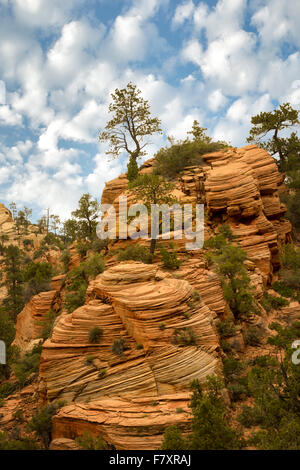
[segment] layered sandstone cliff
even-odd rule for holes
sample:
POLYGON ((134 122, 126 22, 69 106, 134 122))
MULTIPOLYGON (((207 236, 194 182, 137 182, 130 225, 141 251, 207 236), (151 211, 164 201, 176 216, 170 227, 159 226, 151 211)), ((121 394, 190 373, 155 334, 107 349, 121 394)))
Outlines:
MULTIPOLYGON (((119 448, 135 449, 138 441, 136 433, 126 436, 126 429, 147 426, 149 435, 158 435, 150 442, 146 439, 143 448, 155 448, 156 443, 160 440, 171 409, 180 402, 187 410, 189 384, 194 378, 204 382, 206 375, 220 372, 221 368, 217 350, 219 346, 211 311, 201 300, 193 301, 193 286, 184 280, 175 279, 169 274, 164 273, 156 266, 133 262, 122 263, 107 270, 93 281, 88 288, 86 304, 69 315, 62 315, 55 325, 51 340, 44 342, 40 371, 40 393, 44 401, 62 399, 73 405, 62 409, 54 423, 54 436, 69 438, 77 426, 92 428, 94 432, 102 430, 101 423, 105 421, 107 430, 104 434, 109 443, 119 448), (96 326, 104 332, 98 344, 89 342, 89 331, 96 326), (176 332, 192 332, 192 340, 188 339, 186 344, 174 341, 176 332), (120 354, 113 352, 112 347, 115 341, 124 340, 125 350, 120 354), (116 421, 116 412, 120 418, 120 423, 114 430, 108 423, 116 421), (145 413, 145 406, 152 408, 147 420, 140 420, 145 413), (75 421, 75 428, 62 425, 65 420, 75 421), (78 419, 85 423, 81 426, 76 424, 78 419)), ((183 422, 190 419, 187 412, 180 417, 183 422)), ((173 417, 174 423, 179 418, 173 417)))
MULTIPOLYGON (((52 336, 44 343, 39 376, 39 395, 41 405, 61 398, 67 403, 53 419, 53 447, 67 445, 87 428, 94 435, 98 434, 118 449, 159 449, 165 427, 177 423, 185 433, 192 417, 188 405, 190 397, 189 384, 194 378, 204 382, 209 374, 222 373, 219 339, 216 330, 216 320, 231 314, 224 299, 220 278, 208 265, 201 249, 186 253, 185 240, 175 240, 175 248, 182 264, 175 274, 163 268, 159 254, 152 265, 134 262, 118 262, 116 256, 109 255, 106 260, 107 270, 89 284, 84 305, 68 315, 63 309, 54 326, 52 336), (90 343, 89 333, 96 326, 103 332, 99 342, 90 343), (112 346, 122 340, 125 349, 117 354, 112 346)), ((215 234, 222 223, 229 223, 237 241, 247 252, 246 266, 258 301, 279 265, 279 245, 291 239, 291 225, 283 216, 286 208, 279 202, 278 189, 284 182, 272 157, 265 151, 254 146, 239 148, 204 155, 202 166, 186 168, 175 180, 175 195, 181 203, 203 203, 205 207, 205 240, 215 234)), ((53 292, 45 293, 44 306, 34 297, 20 316, 16 341, 26 343, 32 335, 34 319, 43 316, 47 306, 56 301, 56 291, 61 289, 63 277, 53 281, 53 292)), ((102 204, 113 204, 119 215, 118 196, 125 195, 131 200, 126 174, 106 184, 102 197, 102 204)), ((282 314, 294 318, 300 313, 298 304, 287 307, 282 314)), ((109 248, 113 251, 136 242, 132 240, 112 242, 109 248)), ((152 158, 141 167, 140 173, 151 173, 155 162, 152 158)), ((70 267, 78 265, 80 261, 73 246, 70 267)), ((149 246, 150 239, 137 242, 149 246)))

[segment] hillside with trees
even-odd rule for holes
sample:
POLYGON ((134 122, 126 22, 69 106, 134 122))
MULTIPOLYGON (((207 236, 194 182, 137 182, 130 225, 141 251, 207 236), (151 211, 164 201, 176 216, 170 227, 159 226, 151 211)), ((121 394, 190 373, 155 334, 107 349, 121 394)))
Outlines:
POLYGON ((300 352, 300 280, 299 213, 300 190, 299 175, 300 141, 294 129, 299 123, 299 112, 288 103, 253 117, 247 146, 238 149, 223 141, 214 142, 196 120, 184 140, 177 141, 172 138, 152 158, 141 162, 152 135, 161 132, 159 119, 151 116, 150 105, 131 81, 124 90, 115 89, 109 110, 113 115, 98 137, 110 145, 108 153, 117 159, 126 152, 128 162, 127 173, 106 183, 101 202, 111 202, 117 214, 121 212, 118 196, 126 195, 130 203, 141 203, 149 210, 153 204, 204 204, 204 246, 193 251, 186 248, 187 239, 176 239, 177 222, 172 216, 167 230, 158 216, 158 237, 141 238, 142 217, 135 230, 132 215, 125 220, 126 228, 136 232, 134 237, 119 238, 122 227, 117 225, 117 239, 99 239, 96 226, 101 221, 100 202, 89 193, 83 194, 69 219, 62 221, 54 214, 43 217, 35 224, 31 222, 32 210, 26 207, 20 210, 12 202, 9 210, 3 206, 3 228, 0 239, 1 296, 0 317, 0 340, 6 344, 6 364, 0 364, 0 449, 120 449, 183 450, 300 449, 300 352))

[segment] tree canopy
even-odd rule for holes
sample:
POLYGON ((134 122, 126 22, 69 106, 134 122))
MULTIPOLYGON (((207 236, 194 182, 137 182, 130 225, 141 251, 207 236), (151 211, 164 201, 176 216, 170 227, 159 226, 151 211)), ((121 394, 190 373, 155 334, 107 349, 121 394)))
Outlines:
POLYGON ((118 157, 125 151, 129 154, 131 159, 136 159, 146 154, 144 150, 148 143, 145 139, 152 134, 161 132, 159 119, 151 116, 149 103, 141 97, 141 91, 130 81, 124 89, 116 89, 112 95, 112 101, 109 106, 109 112, 114 114, 112 118, 107 124, 104 131, 100 133, 99 140, 103 142, 109 142, 110 146, 106 153, 114 158, 118 157))
POLYGON ((279 133, 284 130, 300 124, 299 117, 299 111, 292 108, 290 103, 284 103, 278 107, 280 108, 269 112, 262 112, 257 115, 252 117, 251 122, 253 126, 250 131, 247 141, 251 143, 255 143, 264 148, 272 155, 278 154, 281 167, 285 163, 290 155, 295 153, 295 150, 299 155, 300 145, 300 141, 295 132, 292 132, 290 136, 286 138, 280 137, 279 133), (273 135, 267 140, 262 140, 270 133, 273 135))

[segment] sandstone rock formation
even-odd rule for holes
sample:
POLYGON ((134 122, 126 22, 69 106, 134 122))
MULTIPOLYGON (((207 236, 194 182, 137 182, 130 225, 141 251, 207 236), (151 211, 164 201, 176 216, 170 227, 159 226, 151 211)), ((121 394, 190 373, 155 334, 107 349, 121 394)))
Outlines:
MULTIPOLYGON (((187 167, 175 182, 177 191, 176 195, 181 203, 191 202, 205 203, 207 218, 205 225, 205 240, 209 237, 222 222, 230 224, 238 243, 246 250, 248 257, 261 272, 265 286, 270 281, 273 271, 279 268, 279 245, 291 240, 291 223, 283 217, 286 211, 285 206, 279 200, 278 189, 282 187, 283 177, 279 172, 273 158, 264 150, 254 145, 250 145, 239 149, 233 148, 204 155, 203 159, 204 163, 202 167, 187 167)), ((127 180, 125 174, 119 178, 107 183, 102 198, 102 202, 114 204, 118 216, 119 210, 116 198, 123 194, 129 196, 130 204, 130 194, 127 190, 127 180)), ((153 171, 154 158, 144 163, 141 168, 140 173, 148 173, 153 171)), ((176 241, 179 248, 185 244, 185 240, 176 241)))
MULTIPOLYGON (((185 240, 176 240, 176 249, 182 262, 175 274, 162 269, 161 257, 157 255, 152 266, 134 262, 118 262, 115 256, 108 257, 107 264, 108 269, 89 284, 84 305, 68 315, 63 311, 56 321, 51 338, 44 343, 40 369, 39 395, 41 404, 63 398, 67 403, 53 419, 53 440, 51 448, 75 448, 74 439, 86 429, 103 438, 118 449, 155 449, 159 448, 166 425, 178 424, 185 433, 191 417, 188 406, 190 381, 196 378, 203 382, 208 375, 221 372, 220 347, 215 325, 218 318, 224 318, 229 313, 218 275, 208 267, 202 249, 186 254, 185 240), (91 343, 88 335, 95 326, 103 332, 99 342, 91 343), (126 349, 118 354, 112 346, 122 340, 126 349), (200 301, 195 292, 195 288, 200 294, 200 301)), ((205 240, 215 234, 222 223, 230 224, 236 240, 247 253, 245 264, 257 298, 261 299, 264 289, 279 266, 279 245, 290 240, 291 224, 284 218, 285 208, 279 201, 278 188, 282 188, 283 180, 272 157, 264 150, 252 145, 238 149, 232 148, 203 156, 203 165, 187 168, 176 178, 174 192, 181 203, 205 203, 205 240)), ((102 198, 102 204, 113 204, 118 216, 120 211, 117 198, 124 194, 131 200, 126 174, 106 183, 102 198)), ((297 318, 299 314, 299 304, 291 304, 281 311, 286 317, 297 318)), ((152 173, 155 162, 153 158, 142 165, 140 173, 152 173)), ((111 242, 110 248, 118 249, 136 241, 132 240, 111 242)), ((80 262, 79 255, 73 245, 70 268, 80 262)), ((242 351, 245 346, 240 328, 234 338, 242 351)), ((53 280, 53 288, 62 289, 64 276, 53 280)), ((147 245, 149 240, 138 242, 147 245)), ((167 245, 168 241, 160 240, 167 245)))
MULTIPOLYGON (((221 371, 220 361, 217 350, 219 346, 211 311, 201 300, 193 300, 194 289, 187 281, 175 279, 169 274, 164 273, 156 266, 133 262, 120 264, 109 269, 99 276, 90 285, 87 292, 87 303, 69 315, 64 314, 60 316, 53 330, 52 338, 44 343, 40 371, 40 395, 46 400, 62 399, 72 404, 71 408, 63 408, 56 418, 54 436, 69 438, 68 426, 60 424, 69 416, 74 423, 79 415, 85 413, 84 424, 88 429, 100 430, 99 423, 113 421, 116 412, 123 413, 122 422, 125 430, 116 431, 110 429, 108 441, 119 448, 125 448, 125 442, 126 428, 134 425, 135 419, 131 419, 126 410, 141 398, 147 399, 149 404, 158 401, 165 404, 161 407, 154 407, 148 419, 149 434, 154 427, 158 438, 144 444, 144 448, 153 448, 162 435, 169 411, 178 400, 178 394, 185 392, 185 408, 187 408, 189 384, 192 379, 205 380, 206 376, 221 371), (192 332, 192 339, 187 338, 187 344, 174 344, 174 331, 192 332), (89 343, 89 332, 95 325, 102 329, 103 335, 99 343, 89 343), (118 355, 112 351, 112 344, 121 338, 125 341, 126 351, 118 355), (90 420, 93 407, 106 408, 105 415, 101 412, 95 419, 90 420), (160 428, 156 423, 163 419, 160 428), (82 405, 89 400, 89 405, 82 405)), ((127 437, 127 448, 135 448, 137 436, 127 437)), ((135 414, 139 416, 144 405, 136 405, 135 414)), ((76 423, 71 431, 76 434, 76 423)))
POLYGON ((1 234, 9 235, 15 232, 15 224, 13 220, 12 215, 9 209, 7 209, 1 202, 0 205, 0 230, 1 234))
POLYGON ((48 311, 52 308, 57 311, 59 307, 58 290, 50 290, 52 291, 43 292, 32 297, 17 317, 16 332, 16 336, 13 344, 14 344, 20 348, 21 352, 25 352, 31 349, 34 344, 36 339, 39 339, 43 328, 43 320, 48 311))

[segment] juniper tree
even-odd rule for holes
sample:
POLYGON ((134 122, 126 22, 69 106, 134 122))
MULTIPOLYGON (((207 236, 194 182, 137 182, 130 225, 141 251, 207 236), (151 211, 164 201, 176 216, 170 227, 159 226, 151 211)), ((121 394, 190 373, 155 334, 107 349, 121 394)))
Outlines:
POLYGON ((105 130, 100 133, 99 140, 103 142, 109 142, 110 146, 106 153, 114 158, 118 157, 125 151, 130 157, 130 161, 133 166, 137 158, 145 155, 145 148, 149 143, 146 138, 156 133, 161 133, 160 120, 156 117, 151 117, 149 102, 141 97, 141 91, 130 81, 124 89, 116 89, 112 95, 112 101, 109 106, 109 112, 113 114, 112 119, 105 125, 105 130))
POLYGON ((284 138, 279 135, 280 132, 300 124, 299 117, 299 111, 292 108, 290 103, 285 103, 279 106, 279 108, 269 112, 262 112, 250 119, 253 126, 250 131, 247 141, 251 143, 253 142, 265 149, 272 155, 278 154, 279 158, 280 166, 282 168, 290 156, 296 153, 299 155, 300 147, 300 141, 296 133, 293 131, 289 137, 284 138), (270 132, 272 136, 267 140, 263 140, 270 132))
MULTIPOLYGON (((98 215, 99 205, 96 199, 93 200, 90 194, 86 193, 80 198, 79 203, 79 208, 72 212, 72 216, 79 220, 79 235, 81 235, 81 238, 86 238, 93 239, 95 234, 97 222, 98 215)), ((76 227, 72 224, 72 230, 76 227)))

